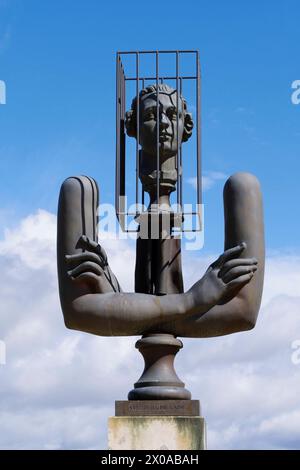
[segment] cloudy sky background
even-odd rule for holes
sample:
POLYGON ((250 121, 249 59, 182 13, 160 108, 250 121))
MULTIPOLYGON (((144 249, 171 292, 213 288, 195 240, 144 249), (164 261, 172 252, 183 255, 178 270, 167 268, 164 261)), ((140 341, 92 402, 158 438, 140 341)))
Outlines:
MULTIPOLYGON (((78 449, 106 448, 106 420, 114 411, 114 399, 124 399, 142 370, 142 360, 134 348, 135 338, 98 338, 64 328, 57 292, 55 241, 56 233, 56 207, 59 187, 64 178, 72 174, 89 174, 99 180, 102 202, 112 202, 114 187, 114 53, 119 49, 199 48, 202 59, 203 85, 203 149, 205 221, 205 247, 200 252, 184 252, 184 273, 186 289, 201 276, 208 265, 223 250, 222 187, 227 176, 238 170, 252 171, 260 178, 264 195, 267 250, 266 280, 262 307, 256 328, 252 331, 215 339, 187 340, 176 361, 176 370, 195 398, 199 398, 208 427, 208 448, 243 449, 281 449, 300 448, 300 355, 294 347, 300 339, 300 244, 297 202, 300 198, 299 183, 300 107, 291 104, 291 83, 300 77, 299 62, 296 58, 296 45, 299 40, 299 5, 293 0, 279 6, 267 1, 249 3, 240 10, 238 2, 190 2, 190 10, 182 12, 178 1, 161 23, 138 23, 141 16, 141 2, 115 2, 105 6, 96 1, 70 1, 0 0, 0 78, 7 84, 7 105, 0 105, 0 273, 0 340, 6 344, 6 364, 0 364, 0 448, 78 449)), ((111 264, 125 290, 133 289, 134 245, 131 241, 106 240, 105 244, 111 264)), ((187 181, 192 196, 194 179, 187 181)), ((154 1, 151 13, 159 4, 154 1)))

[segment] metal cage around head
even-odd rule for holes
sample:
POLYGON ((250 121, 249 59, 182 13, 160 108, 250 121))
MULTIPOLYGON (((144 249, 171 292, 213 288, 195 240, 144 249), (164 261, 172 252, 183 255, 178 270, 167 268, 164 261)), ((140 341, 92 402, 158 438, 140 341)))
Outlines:
MULTIPOLYGON (((174 198, 176 208, 177 220, 185 221, 189 216, 194 217, 195 221, 190 229, 185 227, 184 222, 177 228, 179 232, 189 231, 193 232, 202 230, 202 194, 201 161, 201 116, 200 112, 201 96, 201 82, 199 50, 164 50, 160 51, 131 51, 117 52, 116 57, 116 186, 115 195, 116 215, 124 232, 138 231, 128 228, 128 216, 136 220, 145 209, 145 192, 139 179, 140 169, 140 99, 136 99, 136 116, 135 169, 132 173, 132 180, 126 180, 127 167, 128 139, 125 126, 126 112, 130 107, 132 99, 140 96, 141 90, 153 83, 158 88, 159 84, 172 82, 176 91, 178 111, 178 98, 184 96, 187 84, 192 84, 193 91, 192 108, 194 117, 193 144, 190 151, 194 154, 194 158, 189 155, 189 163, 193 160, 195 169, 193 176, 186 178, 196 191, 196 196, 192 202, 184 200, 185 196, 183 188, 185 179, 183 170, 184 152, 177 136, 177 153, 176 160, 177 182, 174 198), (127 193, 127 186, 131 186, 131 193, 135 201, 133 205, 134 210, 128 210, 127 193), (147 70, 147 62, 141 67, 143 59, 151 57, 154 66, 147 70), (184 60, 187 56, 192 70, 191 74, 188 68, 183 66, 184 60), (186 211, 184 209, 186 204, 193 208, 186 211), (164 58, 164 67, 160 66, 164 58), (134 180, 134 191, 132 191, 132 184, 134 180)), ((157 200, 159 200, 160 184, 160 160, 159 139, 157 130, 156 171, 156 181, 157 200)), ((159 91, 156 95, 157 109, 157 121, 158 123, 159 91)), ((179 113, 177 111, 177 130, 178 128, 178 117, 179 113)), ((131 160, 134 155, 130 155, 131 160)))

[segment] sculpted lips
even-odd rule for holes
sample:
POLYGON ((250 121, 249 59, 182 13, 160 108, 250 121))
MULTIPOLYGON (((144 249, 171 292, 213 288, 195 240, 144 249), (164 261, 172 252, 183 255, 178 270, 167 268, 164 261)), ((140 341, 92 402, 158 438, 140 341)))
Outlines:
POLYGON ((159 141, 162 142, 166 142, 166 141, 171 139, 172 136, 170 134, 163 132, 164 133, 160 133, 159 137, 159 141))

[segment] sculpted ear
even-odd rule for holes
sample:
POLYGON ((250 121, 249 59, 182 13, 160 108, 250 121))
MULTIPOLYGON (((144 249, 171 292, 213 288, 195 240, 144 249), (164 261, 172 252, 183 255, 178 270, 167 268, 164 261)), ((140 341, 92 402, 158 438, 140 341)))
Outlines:
POLYGON ((186 113, 185 116, 184 125, 184 129, 183 134, 182 141, 185 142, 191 137, 194 124, 191 113, 186 113))
POLYGON ((127 135, 130 137, 132 137, 136 138, 136 117, 134 112, 132 111, 134 110, 129 110, 131 111, 127 111, 125 115, 125 124, 127 135))

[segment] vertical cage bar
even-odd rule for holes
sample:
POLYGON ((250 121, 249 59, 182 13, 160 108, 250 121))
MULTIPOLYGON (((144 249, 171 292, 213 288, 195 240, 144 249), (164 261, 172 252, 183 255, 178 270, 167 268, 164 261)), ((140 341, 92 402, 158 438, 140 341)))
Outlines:
MULTIPOLYGON (((145 197, 145 192, 142 186, 142 210, 143 211, 144 211, 145 197)), ((142 89, 146 88, 145 87, 145 80, 143 77, 142 82, 142 89)))
POLYGON ((157 159, 156 165, 157 169, 157 189, 156 194, 157 200, 157 204, 159 204, 159 200, 160 190, 159 186, 160 182, 160 171, 159 140, 160 123, 159 120, 159 53, 160 52, 156 51, 156 87, 157 92, 156 107, 156 122, 157 130, 156 137, 157 159))
POLYGON ((200 114, 201 102, 200 96, 201 97, 200 69, 199 54, 199 50, 196 53, 196 68, 197 72, 196 95, 196 115, 197 137, 197 204, 200 205, 202 200, 201 194, 202 190, 201 173, 201 118, 200 114))
POLYGON ((177 50, 176 53, 176 105, 177 111, 176 115, 177 131, 177 137, 176 135, 177 145, 176 163, 177 171, 177 205, 181 204, 180 203, 180 172, 179 151, 179 54, 177 50))
MULTIPOLYGON (((180 172, 179 177, 180 187, 179 185, 180 191, 179 201, 180 207, 180 212, 182 212, 183 202, 182 198, 184 197, 182 195, 183 191, 182 187, 183 173, 182 154, 183 150, 182 151, 182 146, 181 144, 179 151, 179 158, 180 172)), ((180 76, 180 92, 181 100, 182 100, 182 79, 180 76)), ((182 111, 182 119, 184 119, 183 112, 183 108, 182 111)), ((182 105, 183 105, 182 101, 181 101, 182 105)))
POLYGON ((116 211, 118 215, 119 209, 118 201, 119 197, 119 66, 118 68, 119 60, 119 55, 117 52, 116 57, 116 160, 115 181, 116 188, 115 197, 115 201, 116 211))
POLYGON ((136 140, 136 200, 135 211, 137 215, 139 200, 139 145, 140 123, 140 112, 139 91, 139 54, 140 53, 136 52, 136 95, 137 99, 136 116, 136 131, 137 135, 136 140))
MULTIPOLYGON (((125 105, 126 107, 125 98, 125 76, 123 66, 121 61, 120 63, 120 194, 121 198, 119 203, 121 212, 122 214, 125 210, 125 200, 124 200, 126 193, 126 145, 125 122, 125 105)), ((125 226, 126 218, 124 214, 121 217, 123 225, 125 226)))

